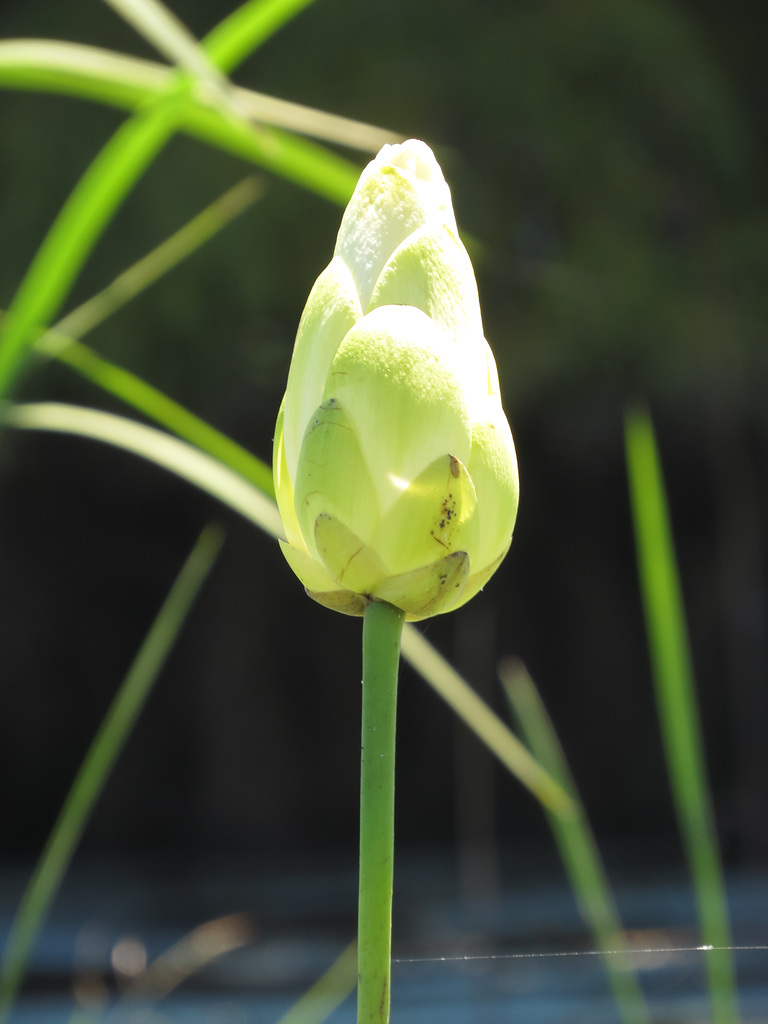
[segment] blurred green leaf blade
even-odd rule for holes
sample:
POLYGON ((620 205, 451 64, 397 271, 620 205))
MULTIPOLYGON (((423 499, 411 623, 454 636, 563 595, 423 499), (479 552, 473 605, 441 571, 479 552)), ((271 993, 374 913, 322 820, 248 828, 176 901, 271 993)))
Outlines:
POLYGON ((467 726, 540 803, 563 814, 572 813, 574 803, 563 788, 459 674, 422 635, 414 626, 406 623, 402 638, 402 653, 412 666, 446 702, 467 726))
POLYGON ((58 403, 30 403, 7 406, 2 415, 4 421, 15 428, 66 433, 107 443, 141 457, 173 473, 219 500, 272 536, 283 537, 282 525, 275 503, 253 484, 215 458, 187 443, 162 431, 120 416, 92 409, 58 403))
MULTIPOLYGON (((195 78, 185 73, 176 73, 164 94, 140 110, 116 131, 84 173, 49 230, 20 285, 0 329, 0 396, 7 393, 21 368, 27 350, 34 341, 41 325, 47 326, 70 289, 81 268, 122 201, 179 126, 190 105, 195 78)), ((306 143, 298 148, 290 142, 234 116, 229 106, 224 112, 212 111, 216 126, 224 124, 247 153, 299 184, 315 179, 310 158, 308 173, 306 143)), ((220 24, 214 43, 222 59, 226 59, 238 33, 263 42, 264 22, 254 15, 248 20, 238 19, 234 14, 220 24)), ((314 146, 318 163, 329 157, 321 169, 318 187, 337 195, 339 187, 346 192, 343 161, 314 146)), ((274 28, 280 23, 279 14, 287 12, 291 6, 276 0, 263 0, 258 4, 246 4, 252 13, 269 9, 274 15, 269 24, 274 28)), ((241 45, 236 52, 242 56, 246 51, 241 45)))
POLYGON ((505 659, 499 667, 499 676, 522 733, 534 756, 570 796, 575 810, 565 815, 545 806, 547 817, 583 918, 590 928, 597 948, 603 953, 603 962, 624 1024, 650 1024, 650 1017, 637 976, 632 968, 631 954, 600 854, 573 777, 551 721, 538 691, 524 666, 516 659, 505 659))
POLYGON ((649 412, 636 410, 628 413, 625 422, 626 458, 638 567, 661 731, 676 814, 695 889, 703 943, 714 947, 706 959, 714 1021, 718 1024, 733 1024, 739 1017, 727 902, 706 772, 705 758, 682 595, 659 453, 649 412))
MULTIPOLYGON (((0 39, 0 86, 57 93, 96 101, 131 110, 166 91, 174 69, 162 64, 88 45, 47 39, 0 39)), ((375 154, 384 144, 403 140, 401 135, 369 124, 237 86, 231 86, 238 111, 251 122, 258 122, 375 154)), ((190 106, 183 118, 180 130, 197 137, 205 138, 225 150, 232 146, 230 128, 203 91, 193 90, 190 106)), ((347 163, 349 174, 354 174, 349 194, 354 186, 358 169, 347 163)))

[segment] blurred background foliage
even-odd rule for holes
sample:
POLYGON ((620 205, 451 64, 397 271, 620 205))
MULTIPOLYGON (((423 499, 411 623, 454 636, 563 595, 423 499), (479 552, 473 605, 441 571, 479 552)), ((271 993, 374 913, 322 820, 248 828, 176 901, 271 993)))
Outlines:
MULTIPOLYGON (((457 0, 319 0, 258 51, 234 76, 239 84, 428 140, 443 165, 476 267, 487 335, 494 349, 520 459, 522 502, 512 553, 487 590, 464 610, 426 625, 428 636, 500 710, 495 664, 506 653, 522 657, 542 690, 601 838, 674 844, 674 828, 656 722, 634 562, 623 458, 622 417, 628 402, 647 401, 656 420, 677 538, 720 832, 730 864, 768 859, 768 530, 768 226, 764 57, 760 6, 681 0, 478 0, 470 6, 457 0)), ((2 851, 7 858, 35 855, 110 697, 204 520, 225 522, 229 541, 189 626, 116 771, 84 842, 90 852, 205 855, 354 850, 357 839, 359 622, 332 615, 306 599, 272 542, 185 485, 122 454, 69 437, 4 434, 0 443, 0 626, 3 636, 0 736, 2 851)), ((232 226, 88 338, 97 351, 140 374, 267 460, 296 325, 311 284, 330 257, 341 211, 321 199, 263 174, 264 197, 232 226)), ((541 842, 547 826, 533 801, 495 767, 419 679, 403 672, 399 749, 399 842, 494 850, 495 842, 541 842)), ((124 115, 67 97, 4 91, 0 105, 0 305, 7 305, 41 239, 79 175, 124 115)), ((227 155, 177 137, 131 195, 78 282, 71 304, 83 301, 252 169, 227 155)), ((66 38, 155 58, 106 4, 9 0, 3 9, 3 36, 66 38)), ((107 398, 63 368, 39 362, 30 367, 16 395, 114 407, 107 398)), ((200 37, 225 12, 214 0, 178 0, 173 10, 200 37)))

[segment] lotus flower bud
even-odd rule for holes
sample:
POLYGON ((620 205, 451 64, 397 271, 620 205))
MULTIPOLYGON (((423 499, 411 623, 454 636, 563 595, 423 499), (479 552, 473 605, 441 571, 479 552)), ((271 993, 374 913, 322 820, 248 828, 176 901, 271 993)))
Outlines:
POLYGON ((495 360, 483 334, 476 284, 470 260, 458 234, 448 187, 428 145, 414 140, 385 148, 364 170, 341 222, 333 259, 314 284, 300 322, 274 443, 275 492, 286 535, 282 553, 311 596, 326 607, 359 616, 372 599, 384 600, 404 610, 411 621, 451 610, 468 601, 492 576, 509 548, 518 505, 518 474, 512 435, 501 404, 495 360))

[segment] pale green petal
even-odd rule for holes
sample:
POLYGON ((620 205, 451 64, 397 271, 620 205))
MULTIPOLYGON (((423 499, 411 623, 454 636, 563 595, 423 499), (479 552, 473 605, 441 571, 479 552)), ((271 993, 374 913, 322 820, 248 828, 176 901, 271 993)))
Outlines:
POLYGON ((363 615, 368 599, 347 590, 340 590, 334 580, 305 552, 280 541, 281 549, 292 570, 303 584, 309 596, 321 605, 345 614, 359 616, 363 615))
POLYGON ((413 182, 425 212, 425 220, 443 222, 457 234, 455 217, 453 211, 450 190, 445 180, 441 169, 432 151, 427 144, 420 140, 410 139, 400 144, 385 145, 376 157, 363 172, 363 176, 376 172, 377 166, 390 165, 396 168, 413 182))
POLYGON ((321 605, 331 610, 344 614, 357 617, 362 617, 368 604, 370 603, 369 599, 361 595, 345 590, 314 592, 307 590, 308 596, 321 605))
POLYGON ((286 462, 294 478, 299 449, 308 423, 316 408, 320 405, 326 376, 335 352, 346 333, 363 316, 353 279, 346 264, 340 259, 334 258, 317 280, 311 291, 300 321, 286 388, 285 435, 286 462))
POLYGON ((485 355, 488 383, 488 395, 501 401, 499 380, 497 368, 494 355, 490 346, 486 340, 485 345, 485 355))
POLYGON ((338 586, 322 565, 312 559, 307 552, 279 540, 281 550, 292 570, 309 592, 338 590, 338 586))
POLYGON ((477 555, 473 560, 473 570, 480 570, 497 559, 499 551, 507 549, 514 527, 519 499, 519 485, 517 463, 511 431, 499 401, 492 398, 489 403, 490 418, 474 425, 471 456, 468 469, 476 490, 480 533, 477 555))
POLYGON ((408 306, 379 307, 361 320, 346 336, 334 358, 323 401, 336 398, 353 424, 379 497, 380 510, 383 515, 417 476, 438 457, 450 453, 467 465, 471 448, 471 424, 454 343, 424 312, 408 306))
POLYGON ((387 575, 387 570, 374 552, 338 518, 328 514, 322 514, 317 517, 315 525, 315 547, 326 568, 337 584, 353 592, 368 595, 387 575))
POLYGON ((441 171, 429 147, 415 139, 401 145, 384 147, 377 157, 365 168, 343 217, 336 244, 335 254, 341 256, 350 268, 357 284, 363 308, 367 312, 371 293, 385 263, 397 247, 415 230, 425 223, 446 223, 456 231, 449 190, 441 171))
POLYGON ((304 547, 294 507, 294 499, 293 486, 287 466, 285 455, 283 423, 285 398, 282 400, 275 428, 275 435, 273 445, 273 477, 275 489, 275 496, 286 537, 290 545, 304 547))
POLYGON ((379 173, 361 180, 343 217, 337 240, 335 252, 349 266, 355 281, 363 310, 368 310, 371 293, 382 268, 391 254, 405 238, 424 223, 425 214, 413 183, 395 168, 385 166, 379 173))
POLYGON ((482 590, 500 566, 509 549, 511 542, 511 538, 492 564, 480 571, 471 573, 463 590, 454 598, 443 603, 440 609, 440 613, 449 612, 465 604, 481 590, 482 590))
POLYGON ((294 487, 294 504, 299 526, 308 549, 314 555, 318 555, 314 544, 316 517, 325 513, 342 520, 349 530, 361 537, 363 542, 369 542, 380 517, 377 493, 361 449, 355 424, 340 402, 331 398, 318 407, 311 419, 301 446, 297 475, 294 487))
POLYGON ((478 525, 475 513, 476 495, 470 475, 459 459, 447 454, 439 457, 417 476, 386 514, 375 534, 372 545, 383 560, 392 575, 398 575, 428 564, 457 551, 466 551, 473 560, 477 543, 478 525))
POLYGON ((410 622, 437 614, 460 603, 462 594, 468 578, 470 560, 466 552, 456 552, 433 563, 386 580, 375 589, 374 595, 377 599, 386 601, 405 611, 410 622))
POLYGON ((396 249, 384 267, 374 289, 370 304, 371 308, 383 305, 411 305, 423 310, 458 341, 463 341, 471 346, 475 372, 485 371, 481 349, 485 345, 477 289, 473 269, 466 250, 455 234, 446 225, 429 223, 413 233, 396 249))

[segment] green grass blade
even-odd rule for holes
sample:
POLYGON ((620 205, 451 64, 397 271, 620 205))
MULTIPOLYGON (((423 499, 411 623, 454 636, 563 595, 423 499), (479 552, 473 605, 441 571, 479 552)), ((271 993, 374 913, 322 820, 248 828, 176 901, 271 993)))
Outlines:
POLYGON ((96 326, 100 324, 195 252, 263 195, 263 185, 256 177, 249 177, 236 184, 177 231, 116 277, 107 287, 72 311, 54 325, 53 331, 58 337, 38 341, 37 347, 52 354, 57 347, 65 348, 68 339, 80 339, 96 326))
POLYGON ((203 93, 222 116, 225 121, 230 120, 236 125, 242 122, 244 112, 239 109, 237 97, 226 77, 211 60, 205 48, 201 47, 194 36, 179 19, 159 0, 103 0, 135 28, 151 44, 180 68, 188 71, 195 81, 195 94, 203 93))
POLYGON ((333 1012, 355 989, 357 982, 357 944, 352 942, 329 968, 293 1005, 279 1020, 276 1024, 323 1024, 333 1012))
POLYGON ((202 141, 225 150, 265 169, 339 206, 345 207, 351 196, 360 174, 360 167, 313 142, 276 129, 223 118, 217 111, 203 107, 188 111, 186 123, 193 134, 202 141))
MULTIPOLYGON (((287 128, 374 152, 387 142, 399 141, 401 136, 364 124, 340 118, 246 90, 233 89, 239 119, 224 115, 218 107, 209 105, 204 94, 190 93, 186 107, 179 114, 178 130, 273 172, 339 205, 346 206, 359 176, 359 167, 319 145, 252 121, 284 124, 287 128)), ((88 47, 45 40, 13 40, 0 43, 0 84, 68 93, 131 109, 161 98, 173 82, 175 72, 161 65, 88 47)))
POLYGON ((284 25, 311 4, 315 0, 252 0, 241 5, 207 34, 204 43, 208 55, 215 65, 225 73, 229 73, 284 25))
POLYGON ((63 363, 108 392, 172 431, 178 436, 206 452, 244 477, 270 497, 274 494, 271 468, 235 442, 132 373, 106 360, 75 340, 104 320, 194 251, 260 195, 259 184, 252 177, 235 186, 180 230, 120 275, 104 290, 74 310, 36 342, 36 350, 63 363))
MULTIPOLYGON (((69 433, 108 443, 143 457, 187 480, 227 504, 273 536, 281 537, 283 533, 276 505, 258 489, 217 460, 186 443, 148 426, 108 413, 56 403, 32 403, 7 406, 2 418, 12 427, 69 433)), ((403 655, 501 761, 545 806, 567 815, 572 808, 572 801, 561 787, 459 675, 413 627, 406 626, 403 635, 403 655)))
POLYGON ((198 248, 261 195, 260 184, 253 178, 248 178, 233 187, 181 229, 120 275, 105 289, 75 309, 36 342, 36 350, 60 361, 91 381, 239 473, 270 497, 274 492, 271 468, 235 442, 132 373, 104 359, 76 340, 107 318, 198 248))
POLYGON ((42 243, 9 308, 0 333, 0 396, 8 391, 29 346, 35 339, 41 324, 47 324, 55 314, 96 242, 125 196, 157 154, 175 129, 185 98, 183 92, 178 91, 166 100, 140 112, 118 129, 81 178, 42 243))
POLYGON ((84 98, 131 110, 150 99, 155 98, 166 90, 174 71, 162 64, 83 44, 47 39, 0 39, 0 86, 11 89, 35 90, 84 98))
POLYGON ((403 632, 402 653, 414 668, 435 690, 502 763, 545 807, 566 816, 575 811, 574 803, 563 788, 475 692, 458 673, 412 625, 406 624, 403 632))
POLYGON ((272 469, 260 459, 156 388, 129 371, 102 358, 85 345, 67 339, 67 344, 52 354, 59 360, 114 396, 125 402, 236 473, 259 489, 262 494, 274 497, 272 469))
POLYGON ((59 403, 31 403, 6 406, 1 419, 11 426, 20 429, 41 430, 65 433, 101 441, 141 457, 175 474, 221 501, 272 536, 283 537, 282 524, 274 502, 240 475, 207 454, 187 443, 156 429, 110 413, 59 403))
POLYGON ((731 942, 727 903, 708 787, 701 730, 681 590, 660 461, 651 421, 647 412, 632 412, 626 416, 626 453, 630 498, 634 523, 638 566, 661 730, 676 813, 696 893, 702 942, 716 948, 706 956, 714 1022, 718 1024, 731 1024, 739 1019, 733 958, 728 948, 731 942))
POLYGON ((219 529, 207 528, 202 534, 184 565, 116 695, 77 775, 22 899, 5 948, 0 986, 0 1022, 6 1021, 24 976, 27 960, 89 818, 116 761, 146 701, 220 548, 223 539, 219 529))
POLYGON ((630 951, 626 943, 622 925, 596 843, 574 781, 550 719, 533 682, 522 664, 514 659, 505 659, 498 668, 501 681, 523 735, 533 754, 569 795, 575 807, 575 813, 564 816, 546 809, 547 817, 583 918, 591 930, 595 944, 603 954, 602 959, 623 1021, 627 1024, 649 1024, 650 1017, 638 979, 632 968, 630 951))
POLYGON ((235 88, 234 92, 239 111, 251 120, 269 124, 318 139, 375 154, 386 144, 402 142, 405 136, 379 127, 251 90, 235 88))
MULTIPOLYGON (((47 234, 13 300, 0 330, 0 397, 8 392, 21 366, 27 350, 39 334, 39 327, 48 325, 101 234, 130 190, 178 127, 182 114, 188 109, 194 80, 180 74, 174 77, 168 93, 149 107, 142 109, 117 130, 83 175, 47 234)), ((299 166, 289 144, 281 149, 278 139, 268 146, 269 138, 246 122, 218 114, 218 125, 226 125, 245 147, 272 157, 272 163, 284 165, 287 176, 296 181, 307 180, 306 167, 299 166), (281 151, 276 161, 274 151, 281 151)), ((259 21, 230 23, 226 18, 214 40, 214 47, 224 61, 232 55, 226 44, 234 45, 232 24, 238 24, 242 32, 251 31, 251 38, 262 39, 263 26, 259 21)), ((269 0, 262 1, 271 9, 269 0)))
POLYGON ((149 43, 174 64, 189 71, 195 78, 222 92, 228 88, 226 78, 216 66, 211 63, 194 36, 173 12, 157 0, 103 0, 127 21, 149 43))
MULTIPOLYGON (((0 87, 38 90, 88 99, 131 110, 162 94, 168 86, 174 70, 162 64, 82 44, 49 40, 0 40, 0 87)), ((248 119, 375 154, 384 144, 402 141, 402 135, 368 124, 243 88, 234 86, 232 92, 238 111, 248 119)), ((179 129, 193 135, 201 109, 209 107, 204 94, 196 93, 179 129)), ((222 125, 222 137, 218 144, 227 149, 226 125, 222 125)))

